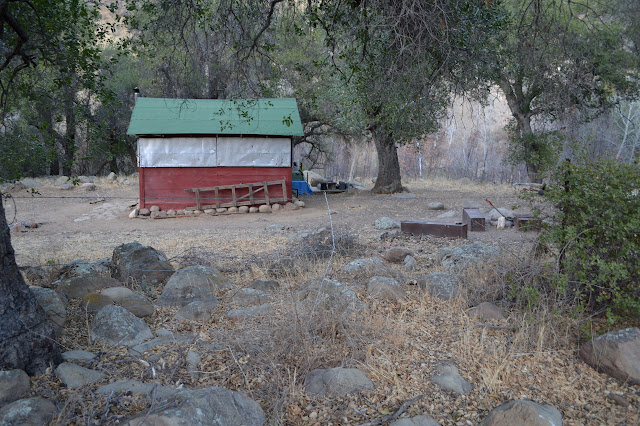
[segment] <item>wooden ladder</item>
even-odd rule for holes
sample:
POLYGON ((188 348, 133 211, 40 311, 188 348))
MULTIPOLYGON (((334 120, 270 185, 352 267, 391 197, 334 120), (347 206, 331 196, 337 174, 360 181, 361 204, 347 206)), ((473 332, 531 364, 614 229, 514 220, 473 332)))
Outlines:
POLYGON ((269 181, 253 183, 232 185, 227 185, 199 188, 189 188, 183 191, 195 193, 196 201, 196 207, 188 207, 184 210, 194 211, 192 210, 202 210, 212 208, 222 208, 244 206, 249 206, 259 204, 264 204, 269 205, 273 203, 290 201, 287 196, 286 183, 285 180, 269 181), (201 192, 211 192, 212 190, 215 194, 215 205, 201 205, 201 192), (268 186, 278 186, 282 188, 282 198, 270 198, 268 186), (232 202, 221 202, 219 196, 220 190, 231 190, 232 198, 232 202), (243 189, 248 187, 248 193, 239 197, 236 195, 238 189, 243 189), (263 198, 255 198, 259 192, 263 192, 263 198))

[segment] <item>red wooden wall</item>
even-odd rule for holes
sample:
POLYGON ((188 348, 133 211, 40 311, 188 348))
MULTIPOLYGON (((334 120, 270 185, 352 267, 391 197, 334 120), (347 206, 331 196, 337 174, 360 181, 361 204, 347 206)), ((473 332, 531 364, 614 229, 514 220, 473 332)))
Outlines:
MULTIPOLYGON (((282 180, 286 180, 287 196, 290 200, 291 196, 292 167, 191 167, 169 168, 160 167, 158 168, 139 168, 140 198, 140 208, 148 208, 156 204, 162 211, 172 209, 177 210, 196 205, 194 193, 186 193, 183 189, 208 187, 282 180)), ((201 193, 201 205, 214 204, 213 192, 201 193)), ((269 198, 282 198, 282 187, 274 186, 269 188, 269 198)), ((219 197, 231 198, 231 191, 220 193, 219 197)), ((236 197, 246 194, 248 190, 244 189, 243 192, 238 191, 236 197)), ((258 196, 262 198, 261 192, 258 196)))

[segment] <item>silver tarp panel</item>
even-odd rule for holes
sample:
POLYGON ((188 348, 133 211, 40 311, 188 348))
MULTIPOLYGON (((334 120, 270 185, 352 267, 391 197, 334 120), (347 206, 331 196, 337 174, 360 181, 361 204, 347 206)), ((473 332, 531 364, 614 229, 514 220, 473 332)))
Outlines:
POLYGON ((218 137, 217 153, 218 153, 217 161, 219 166, 234 167, 287 167, 291 166, 291 142, 290 138, 270 138, 248 137, 239 138, 237 137, 218 137))
POLYGON ((235 167, 291 167, 291 143, 290 138, 227 137, 178 137, 171 138, 138 138, 138 161, 139 167, 214 167, 218 166, 235 167))
POLYGON ((138 161, 139 167, 215 167, 217 163, 216 137, 176 137, 172 138, 139 138, 138 143, 138 161))

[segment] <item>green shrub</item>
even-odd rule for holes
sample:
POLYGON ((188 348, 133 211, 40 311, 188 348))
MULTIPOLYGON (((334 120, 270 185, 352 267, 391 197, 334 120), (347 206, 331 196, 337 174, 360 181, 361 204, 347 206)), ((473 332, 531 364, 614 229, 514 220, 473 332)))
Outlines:
POLYGON ((573 164, 568 161, 561 165, 553 175, 543 197, 554 206, 551 219, 545 222, 541 236, 543 242, 556 249, 557 267, 552 279, 553 284, 560 295, 591 311, 605 310, 610 320, 625 315, 640 315, 640 197, 637 192, 640 187, 640 170, 637 165, 622 164, 611 160, 598 160, 589 163, 573 164))

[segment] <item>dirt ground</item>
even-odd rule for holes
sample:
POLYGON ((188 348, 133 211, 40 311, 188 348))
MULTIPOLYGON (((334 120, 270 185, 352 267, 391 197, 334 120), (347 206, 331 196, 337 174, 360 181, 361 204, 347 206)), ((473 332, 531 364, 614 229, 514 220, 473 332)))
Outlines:
MULTIPOLYGON (((381 256, 390 245, 411 248, 419 265, 410 275, 437 272, 436 253, 443 247, 479 241, 500 247, 507 262, 526 258, 537 234, 490 227, 486 232, 470 232, 467 240, 402 235, 390 241, 380 239, 381 231, 374 228, 375 219, 385 216, 398 220, 461 220, 462 205, 471 200, 489 208, 485 198, 500 207, 527 209, 510 186, 477 185, 467 181, 430 181, 404 183, 415 197, 375 196, 365 191, 304 197, 306 208, 270 214, 242 214, 161 219, 128 219, 128 215, 137 201, 138 187, 98 181, 96 192, 62 191, 51 186, 40 187, 35 195, 15 190, 5 204, 8 221, 36 221, 38 228, 11 232, 19 265, 60 265, 79 258, 89 261, 111 256, 115 246, 135 240, 164 251, 177 267, 197 263, 221 266, 235 287, 222 295, 209 323, 176 321, 175 308, 158 308, 146 321, 153 331, 164 327, 177 334, 195 335, 192 347, 203 355, 198 379, 189 374, 185 365, 186 346, 170 343, 143 355, 146 362, 128 355, 126 349, 107 347, 88 341, 89 316, 77 300, 68 305, 65 332, 59 343, 67 349, 86 349, 100 355, 90 366, 109 376, 101 382, 78 389, 67 389, 53 373, 32 377, 32 395, 54 399, 60 412, 52 424, 118 424, 158 403, 147 397, 126 394, 113 398, 96 393, 97 386, 124 378, 188 389, 215 386, 241 391, 258 401, 271 424, 304 425, 389 424, 378 420, 404 407, 402 418, 428 413, 443 425, 477 425, 493 407, 518 398, 552 405, 562 412, 564 425, 601 425, 640 424, 640 388, 619 382, 592 369, 577 358, 578 339, 575 322, 541 306, 535 313, 521 312, 504 303, 508 322, 484 324, 466 313, 478 301, 466 294, 450 302, 422 293, 411 279, 402 284, 408 296, 403 303, 373 299, 359 280, 345 281, 367 305, 366 311, 345 321, 329 312, 302 312, 291 296, 305 281, 325 275, 341 279, 340 270, 353 257, 381 256), (225 314, 233 304, 233 291, 265 276, 265 268, 251 266, 250 261, 268 259, 293 247, 289 239, 296 231, 332 227, 337 235, 348 235, 357 239, 358 254, 321 259, 280 279, 281 289, 272 295, 274 312, 267 317, 244 321, 231 321, 225 314), (374 383, 375 391, 334 398, 313 398, 304 393, 304 377, 312 368, 360 367, 374 383), (437 363, 452 362, 475 388, 469 395, 457 395, 440 389, 431 382, 437 363), (427 202, 444 202, 445 211, 428 211, 427 202), (454 217, 443 219, 437 217, 452 210, 454 217), (266 229, 277 223, 284 229, 266 229)), ((494 270, 464 275, 464 285, 483 293, 494 270)))
MULTIPOLYGON (((510 208, 523 203, 510 186, 477 185, 464 181, 449 181, 413 182, 405 185, 417 198, 399 198, 395 196, 373 195, 367 191, 356 191, 338 194, 318 194, 302 197, 307 207, 296 211, 282 211, 275 214, 241 214, 161 219, 129 219, 128 215, 138 200, 138 186, 98 182, 96 192, 86 192, 76 189, 66 192, 50 185, 38 188, 38 194, 32 195, 26 191, 13 191, 13 199, 5 202, 6 215, 9 222, 34 220, 39 228, 12 233, 12 241, 20 266, 50 263, 64 263, 79 258, 90 261, 111 256, 113 249, 120 244, 135 241, 163 250, 169 257, 178 256, 186 250, 196 250, 200 247, 207 250, 224 249, 226 255, 243 254, 249 249, 259 253, 286 243, 287 237, 299 230, 333 226, 358 236, 361 240, 375 242, 381 232, 373 227, 375 220, 383 216, 398 220, 428 220, 448 222, 461 221, 462 205, 467 201, 476 201, 490 211, 486 198, 497 206, 510 208), (445 211, 427 210, 426 204, 435 201, 444 202, 445 211), (286 227, 285 232, 275 233, 265 228, 278 223, 286 227), (438 215, 454 210, 456 217, 439 220, 438 215)), ((503 245, 519 245, 523 241, 531 241, 536 234, 519 232, 514 229, 498 231, 491 226, 487 232, 469 232, 469 241, 478 240, 503 245)))

